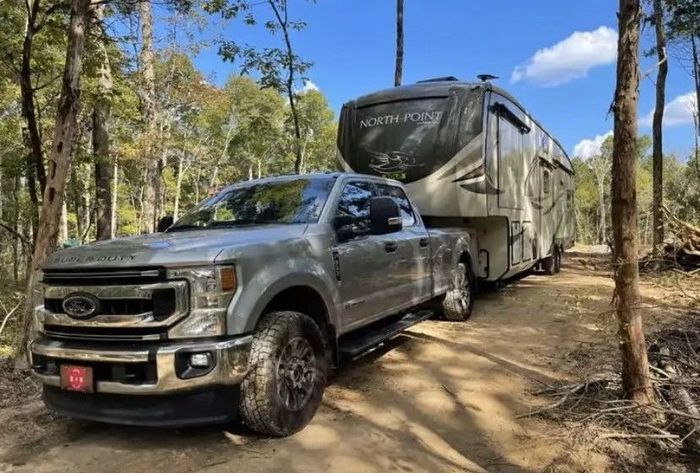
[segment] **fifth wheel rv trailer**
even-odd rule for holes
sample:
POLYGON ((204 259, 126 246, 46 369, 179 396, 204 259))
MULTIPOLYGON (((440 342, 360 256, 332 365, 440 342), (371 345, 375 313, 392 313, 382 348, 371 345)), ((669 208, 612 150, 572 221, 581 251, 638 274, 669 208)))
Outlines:
POLYGON ((561 145, 508 93, 488 82, 466 83, 447 77, 372 93, 345 104, 341 113, 338 138, 339 158, 345 170, 389 177, 403 182, 411 198, 422 214, 426 223, 434 227, 462 227, 473 235, 478 246, 472 254, 479 254, 473 270, 479 279, 489 281, 504 280, 537 266, 551 274, 558 271, 563 250, 574 244, 573 167, 561 145))

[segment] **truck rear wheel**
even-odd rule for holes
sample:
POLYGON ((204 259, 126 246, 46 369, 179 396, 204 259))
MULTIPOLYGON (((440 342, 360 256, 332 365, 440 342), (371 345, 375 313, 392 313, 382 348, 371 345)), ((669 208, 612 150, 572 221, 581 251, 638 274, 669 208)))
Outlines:
POLYGON ((463 261, 456 266, 454 286, 444 297, 441 303, 442 314, 447 320, 456 321, 465 321, 471 316, 475 295, 473 279, 470 269, 463 261))
POLYGON ((244 423, 258 433, 275 436, 287 436, 299 431, 309 423, 321 402, 326 383, 327 367, 324 338, 316 322, 308 316, 295 312, 282 311, 267 314, 261 319, 254 334, 249 361, 249 372, 241 386, 240 412, 244 423))

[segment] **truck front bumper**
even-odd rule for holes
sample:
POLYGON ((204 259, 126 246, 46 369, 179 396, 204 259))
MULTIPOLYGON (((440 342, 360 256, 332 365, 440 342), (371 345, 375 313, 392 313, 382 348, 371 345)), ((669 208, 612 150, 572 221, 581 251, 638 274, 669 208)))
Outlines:
POLYGON ((60 365, 65 364, 93 367, 94 376, 94 393, 137 395, 157 395, 178 393, 196 389, 236 385, 242 382, 248 370, 248 357, 253 336, 243 336, 226 340, 206 341, 172 342, 141 346, 133 344, 121 346, 109 344, 92 345, 46 338, 35 339, 30 346, 32 373, 46 386, 60 387, 60 365), (209 354, 210 367, 189 370, 187 364, 191 354, 209 354))
POLYGON ((30 350, 33 374, 44 384, 43 398, 48 407, 60 414, 102 422, 135 425, 173 427, 208 424, 229 421, 237 417, 238 387, 248 372, 248 358, 252 337, 245 336, 225 340, 116 346, 111 344, 90 345, 40 337, 31 343, 30 350), (91 367, 94 379, 93 392, 87 393, 61 389, 60 368, 63 364, 91 367), (194 371, 183 365, 192 354, 207 354, 212 366, 194 371))

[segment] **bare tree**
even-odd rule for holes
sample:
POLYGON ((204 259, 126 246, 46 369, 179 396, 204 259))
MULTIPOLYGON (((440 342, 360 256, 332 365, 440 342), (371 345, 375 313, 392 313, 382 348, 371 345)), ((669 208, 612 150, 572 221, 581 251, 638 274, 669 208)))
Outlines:
MULTIPOLYGON (((282 62, 286 69, 287 73, 285 90, 288 98, 293 120, 294 130, 294 139, 295 163, 294 168, 296 173, 300 173, 303 165, 302 159, 301 136, 299 121, 299 116, 296 104, 296 94, 294 90, 295 73, 297 68, 295 59, 289 34, 290 25, 288 15, 288 4, 287 0, 267 0, 273 11, 280 30, 282 31, 285 45, 286 59, 282 62)), ((293 23, 292 27, 296 27, 293 23)))
POLYGON ((656 49, 658 60, 658 68, 655 89, 655 108, 653 116, 652 136, 653 140, 653 186, 652 209, 652 220, 653 248, 654 254, 658 257, 664 236, 662 207, 663 199, 663 163, 662 126, 665 103, 665 87, 668 70, 668 64, 666 52, 666 46, 665 29, 662 0, 653 0, 653 22, 655 27, 656 43, 656 49))
POLYGON ((618 333, 622 355, 622 375, 623 389, 628 397, 641 404, 653 402, 654 394, 651 384, 642 320, 639 305, 638 243, 636 181, 637 141, 637 109, 639 74, 639 45, 641 10, 639 0, 619 0, 618 22, 619 26, 616 86, 613 105, 614 117, 613 156, 611 193, 615 264, 615 290, 613 299, 618 322, 618 333))
MULTIPOLYGON (((260 74, 259 81, 262 87, 270 87, 285 95, 289 103, 292 119, 294 136, 293 142, 295 158, 294 165, 294 172, 299 173, 304 169, 300 120, 297 104, 297 94, 294 88, 297 79, 305 79, 304 73, 310 68, 312 64, 303 60, 294 53, 290 36, 291 31, 302 31, 307 24, 301 20, 289 20, 287 0, 266 0, 274 15, 274 20, 266 21, 265 26, 267 30, 274 34, 281 31, 284 42, 284 48, 275 47, 258 50, 250 46, 242 47, 234 41, 222 41, 219 52, 224 60, 232 61, 237 58, 242 59, 241 72, 245 74, 251 70, 257 70, 260 74)), ((250 6, 246 0, 223 0, 208 6, 208 12, 220 12, 227 18, 234 16, 239 12, 248 10, 250 6)), ((252 14, 247 14, 245 21, 249 24, 255 24, 255 19, 252 14)))
POLYGON ((402 82, 403 59, 404 47, 403 18, 404 0, 397 0, 396 25, 396 55, 395 70, 394 85, 398 87, 402 82))
POLYGON ((49 157, 47 182, 43 199, 34 249, 25 310, 22 337, 19 337, 16 360, 20 363, 26 362, 27 341, 31 332, 32 320, 32 310, 35 306, 37 294, 35 290, 38 270, 55 248, 58 236, 61 210, 63 203, 66 183, 71 163, 71 153, 77 125, 77 117, 80 93, 80 81, 84 48, 90 5, 90 0, 71 0, 71 6, 65 64, 54 130, 52 147, 49 157))

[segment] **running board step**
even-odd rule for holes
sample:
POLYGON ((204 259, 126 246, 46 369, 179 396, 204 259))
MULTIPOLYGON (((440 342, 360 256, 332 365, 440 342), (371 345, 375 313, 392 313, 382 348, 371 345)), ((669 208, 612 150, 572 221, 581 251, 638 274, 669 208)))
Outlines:
POLYGON ((407 314, 400 318, 393 318, 389 323, 382 321, 375 323, 351 333, 343 336, 339 341, 339 353, 341 358, 355 358, 361 355, 385 341, 394 337, 410 327, 428 319, 433 316, 433 311, 429 310, 422 310, 416 312, 407 314))

